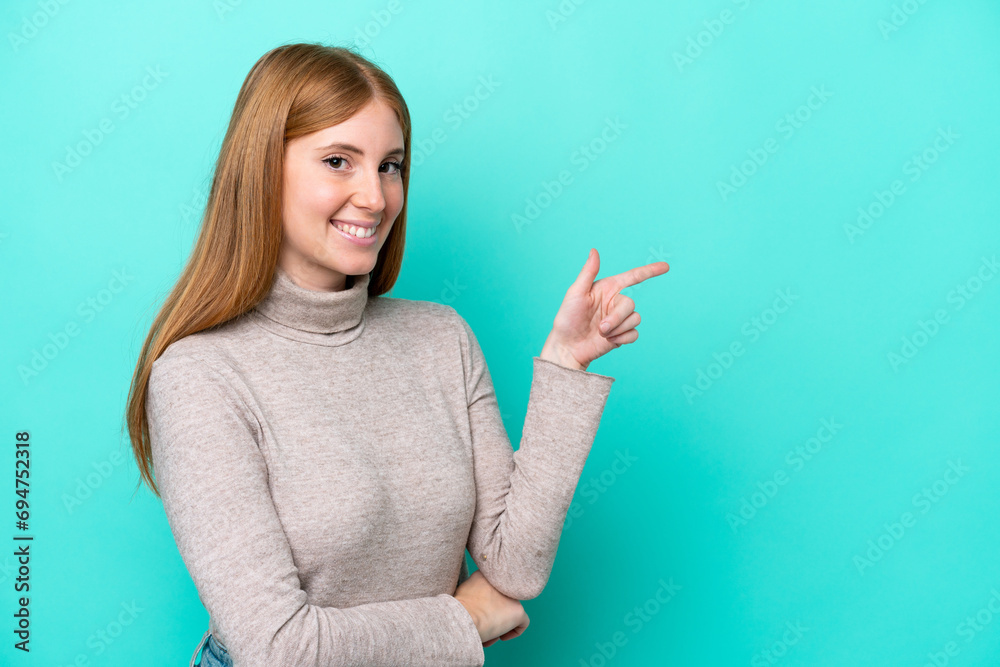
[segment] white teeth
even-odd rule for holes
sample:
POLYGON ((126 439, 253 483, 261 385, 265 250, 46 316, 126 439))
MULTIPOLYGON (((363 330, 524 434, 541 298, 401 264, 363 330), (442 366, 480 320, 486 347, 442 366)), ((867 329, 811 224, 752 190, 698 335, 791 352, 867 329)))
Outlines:
POLYGON ((347 233, 355 236, 358 238, 367 238, 371 236, 375 233, 375 227, 369 228, 359 227, 352 225, 347 225, 337 222, 333 222, 334 226, 338 229, 347 233))

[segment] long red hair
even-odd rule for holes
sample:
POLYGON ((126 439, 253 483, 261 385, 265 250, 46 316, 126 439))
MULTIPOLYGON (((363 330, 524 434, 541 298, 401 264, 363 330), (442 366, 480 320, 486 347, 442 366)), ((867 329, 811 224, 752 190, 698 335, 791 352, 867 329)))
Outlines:
POLYGON ((380 100, 395 111, 402 131, 405 153, 401 172, 405 202, 377 258, 368 289, 370 297, 384 294, 392 288, 400 272, 405 239, 411 136, 408 107, 393 80, 375 64, 347 48, 301 43, 281 46, 266 53, 252 67, 241 86, 219 154, 199 234, 191 255, 153 322, 138 357, 127 402, 126 424, 141 477, 135 490, 145 482, 156 496, 160 495, 154 479, 146 409, 147 384, 153 363, 171 343, 189 335, 224 323, 252 309, 269 292, 278 261, 282 232, 281 214, 284 147, 288 141, 347 120, 373 100, 380 100))

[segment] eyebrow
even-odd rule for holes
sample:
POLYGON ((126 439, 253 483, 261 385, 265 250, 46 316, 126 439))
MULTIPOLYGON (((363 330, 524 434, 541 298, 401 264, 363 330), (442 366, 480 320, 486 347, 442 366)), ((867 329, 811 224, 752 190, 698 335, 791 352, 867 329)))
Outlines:
MULTIPOLYGON (((338 142, 316 149, 319 151, 324 152, 333 149, 339 149, 344 151, 351 152, 363 157, 364 153, 363 150, 351 144, 338 142)), ((388 152, 385 157, 393 156, 394 155, 405 156, 405 151, 401 146, 388 152)))

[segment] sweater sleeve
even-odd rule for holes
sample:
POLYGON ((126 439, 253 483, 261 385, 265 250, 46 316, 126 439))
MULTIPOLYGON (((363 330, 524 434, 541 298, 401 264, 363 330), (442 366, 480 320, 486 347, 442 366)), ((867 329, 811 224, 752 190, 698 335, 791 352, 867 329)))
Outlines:
POLYGON ((467 547, 479 570, 497 590, 511 598, 525 600, 537 597, 546 585, 553 565, 567 512, 597 430, 614 377, 573 369, 533 356, 533 377, 519 449, 515 452, 504 427, 486 360, 476 338, 468 324, 459 316, 463 326, 462 346, 472 443, 477 502, 467 547))
POLYGON ((167 519, 182 558, 223 642, 237 667, 327 667, 357 665, 426 665, 483 666, 485 658, 481 639, 470 614, 451 594, 365 604, 347 608, 320 607, 309 603, 269 491, 267 467, 258 444, 261 432, 258 420, 226 377, 230 370, 190 356, 176 355, 154 361, 148 386, 147 411, 155 475, 167 519))

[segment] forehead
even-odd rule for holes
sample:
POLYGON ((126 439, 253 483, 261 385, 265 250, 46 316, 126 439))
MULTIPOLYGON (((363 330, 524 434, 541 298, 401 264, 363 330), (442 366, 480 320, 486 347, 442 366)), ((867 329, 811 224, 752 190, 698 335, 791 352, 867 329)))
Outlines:
POLYGON ((335 142, 349 143, 365 151, 383 152, 402 146, 402 131, 395 113, 392 108, 380 101, 372 101, 354 115, 341 123, 324 128, 301 138, 314 147, 323 147, 335 142))

